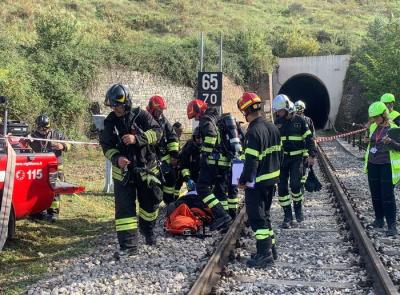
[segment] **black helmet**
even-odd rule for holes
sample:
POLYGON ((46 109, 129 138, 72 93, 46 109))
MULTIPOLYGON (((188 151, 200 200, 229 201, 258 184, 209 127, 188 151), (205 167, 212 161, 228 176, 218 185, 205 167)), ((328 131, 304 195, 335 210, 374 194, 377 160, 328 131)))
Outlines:
POLYGON ((126 109, 127 109, 131 108, 132 102, 131 103, 131 98, 129 90, 125 85, 119 84, 113 84, 109 89, 106 94, 105 102, 104 102, 106 106, 114 107, 120 105, 124 105, 126 109))
POLYGON ((35 121, 37 126, 37 127, 44 128, 50 128, 50 120, 48 116, 44 115, 39 115, 36 119, 35 121))

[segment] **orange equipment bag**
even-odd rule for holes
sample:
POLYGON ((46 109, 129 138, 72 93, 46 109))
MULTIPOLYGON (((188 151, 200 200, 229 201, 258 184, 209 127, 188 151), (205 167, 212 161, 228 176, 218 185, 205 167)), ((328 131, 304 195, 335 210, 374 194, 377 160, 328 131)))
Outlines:
POLYGON ((197 236, 202 228, 204 232, 204 225, 210 223, 212 220, 212 214, 210 209, 206 208, 203 203, 199 204, 199 199, 196 200, 197 197, 186 195, 174 203, 176 204, 170 204, 172 206, 167 214, 166 218, 164 222, 164 229, 169 233, 175 235, 197 236))

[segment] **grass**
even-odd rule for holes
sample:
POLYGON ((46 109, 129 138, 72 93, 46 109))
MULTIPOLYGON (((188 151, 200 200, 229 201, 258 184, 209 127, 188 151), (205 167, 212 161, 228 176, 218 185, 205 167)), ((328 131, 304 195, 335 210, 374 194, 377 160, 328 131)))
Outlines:
POLYGON ((66 154, 65 161, 65 167, 66 177, 69 182, 86 185, 86 192, 76 196, 62 196, 60 220, 53 224, 23 220, 17 221, 17 232, 16 239, 8 242, 0 255, 0 294, 22 294, 27 286, 34 283, 46 274, 49 263, 65 258, 75 256, 86 251, 95 242, 97 237, 105 232, 109 232, 113 230, 112 222, 114 215, 113 197, 102 192, 104 181, 104 165, 105 159, 100 150, 91 148, 87 149, 78 149, 66 154))

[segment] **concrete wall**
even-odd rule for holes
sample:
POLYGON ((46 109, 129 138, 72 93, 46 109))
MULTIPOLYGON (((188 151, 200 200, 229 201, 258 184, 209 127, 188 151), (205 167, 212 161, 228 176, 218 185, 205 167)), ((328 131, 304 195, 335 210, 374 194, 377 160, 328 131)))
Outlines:
POLYGON ((273 92, 274 96, 277 95, 282 85, 292 77, 301 74, 307 74, 316 77, 327 89, 330 101, 330 109, 329 118, 330 122, 334 123, 337 115, 343 92, 343 82, 345 78, 349 63, 350 57, 349 55, 331 55, 329 56, 315 56, 305 57, 283 58, 279 60, 279 65, 275 70, 273 74, 273 92))
MULTIPOLYGON (((187 103, 194 98, 194 89, 189 87, 175 84, 171 80, 155 75, 127 70, 121 70, 119 67, 118 70, 114 69, 103 70, 96 81, 88 91, 87 95, 92 102, 99 102, 101 107, 100 112, 106 114, 111 110, 103 106, 105 94, 109 87, 115 83, 122 83, 128 85, 132 93, 133 100, 133 104, 145 108, 150 97, 156 94, 163 96, 167 102, 167 108, 165 114, 171 123, 178 121, 182 123, 186 131, 192 131, 192 122, 187 119, 186 112, 187 103)), ((238 111, 236 103, 238 99, 244 91, 243 87, 236 85, 228 78, 224 76, 223 83, 223 112, 231 112, 238 120, 243 120, 242 114, 238 111)))

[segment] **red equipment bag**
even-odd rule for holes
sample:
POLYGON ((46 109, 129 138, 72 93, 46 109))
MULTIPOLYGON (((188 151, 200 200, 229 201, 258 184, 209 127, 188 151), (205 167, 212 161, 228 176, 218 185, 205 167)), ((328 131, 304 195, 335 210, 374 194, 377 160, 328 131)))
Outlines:
POLYGON ((168 206, 168 212, 166 218, 164 222, 164 227, 165 231, 171 234, 176 235, 198 235, 201 229, 205 230, 204 229, 204 225, 209 224, 212 220, 212 214, 210 209, 206 208, 203 202, 196 196, 192 194, 188 194, 168 206))

